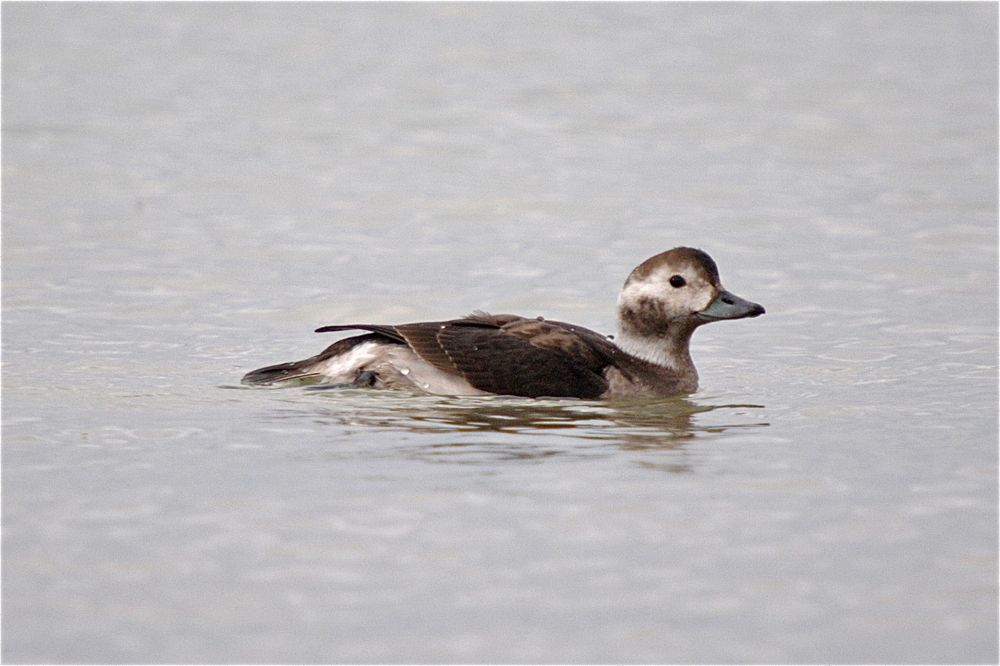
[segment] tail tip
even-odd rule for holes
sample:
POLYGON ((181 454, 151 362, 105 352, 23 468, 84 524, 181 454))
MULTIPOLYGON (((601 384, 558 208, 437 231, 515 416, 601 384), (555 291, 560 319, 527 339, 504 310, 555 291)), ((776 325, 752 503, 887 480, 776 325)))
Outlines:
POLYGON ((301 367, 295 363, 285 363, 261 368, 249 372, 244 375, 241 380, 241 384, 252 386, 264 386, 293 379, 305 377, 309 373, 303 373, 301 367))

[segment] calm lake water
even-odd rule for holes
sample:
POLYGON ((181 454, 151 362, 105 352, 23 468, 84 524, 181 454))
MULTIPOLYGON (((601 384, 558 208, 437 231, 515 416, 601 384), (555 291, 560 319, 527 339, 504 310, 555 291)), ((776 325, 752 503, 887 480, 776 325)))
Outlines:
POLYGON ((12 662, 997 662, 997 4, 75 4, 3 4, 3 660, 12 662), (621 403, 243 388, 238 379, 250 368, 312 355, 335 338, 310 333, 316 326, 360 320, 387 323, 453 317, 478 309, 553 317, 611 333, 617 289, 637 262, 674 245, 699 246, 715 256, 728 289, 768 307, 764 318, 705 326, 693 340, 703 388, 691 397, 621 403))

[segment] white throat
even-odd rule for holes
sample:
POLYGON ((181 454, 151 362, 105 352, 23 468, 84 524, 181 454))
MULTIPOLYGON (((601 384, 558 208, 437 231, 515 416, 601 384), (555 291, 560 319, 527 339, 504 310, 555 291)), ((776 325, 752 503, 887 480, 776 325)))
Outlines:
POLYGON ((671 338, 652 338, 634 335, 623 331, 620 325, 615 340, 618 347, 629 354, 658 366, 677 371, 693 368, 693 364, 687 347, 686 340, 679 344, 671 338))

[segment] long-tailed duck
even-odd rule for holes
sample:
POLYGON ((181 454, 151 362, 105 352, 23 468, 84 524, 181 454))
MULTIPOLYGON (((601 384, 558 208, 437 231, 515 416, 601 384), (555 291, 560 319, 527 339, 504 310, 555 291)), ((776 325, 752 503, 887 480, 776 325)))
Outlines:
POLYGON ((323 326, 317 332, 363 330, 367 333, 337 341, 312 358, 255 369, 242 378, 244 384, 263 385, 294 379, 313 378, 327 385, 384 388, 412 388, 439 395, 497 394, 530 397, 574 397, 587 399, 689 393, 697 390, 698 374, 689 354, 689 341, 696 327, 715 321, 759 316, 766 311, 761 305, 740 298, 722 288, 716 264, 709 255, 698 249, 678 247, 649 258, 630 273, 618 298, 617 334, 613 339, 579 326, 553 320, 476 312, 462 319, 394 325, 355 324, 323 326))

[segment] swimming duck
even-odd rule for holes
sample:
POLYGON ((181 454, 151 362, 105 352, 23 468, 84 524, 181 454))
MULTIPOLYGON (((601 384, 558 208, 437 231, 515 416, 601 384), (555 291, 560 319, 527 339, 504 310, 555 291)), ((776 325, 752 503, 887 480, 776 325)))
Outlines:
POLYGON ((705 251, 680 246, 648 258, 630 273, 618 297, 617 335, 613 338, 564 322, 506 314, 495 315, 479 311, 460 319, 392 325, 358 324, 322 326, 316 332, 358 330, 366 333, 337 341, 312 358, 257 369, 243 376, 243 384, 264 385, 295 379, 313 378, 329 386, 408 388, 441 395, 470 395, 493 394, 534 397, 612 398, 645 395, 667 396, 697 391, 698 375, 689 353, 689 342, 696 327, 719 320, 756 317, 765 313, 764 307, 736 296, 722 288, 716 263, 705 251))

